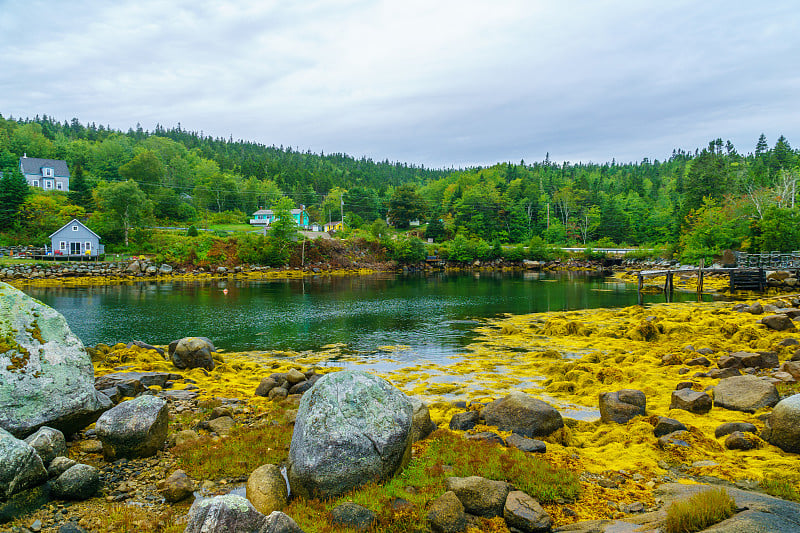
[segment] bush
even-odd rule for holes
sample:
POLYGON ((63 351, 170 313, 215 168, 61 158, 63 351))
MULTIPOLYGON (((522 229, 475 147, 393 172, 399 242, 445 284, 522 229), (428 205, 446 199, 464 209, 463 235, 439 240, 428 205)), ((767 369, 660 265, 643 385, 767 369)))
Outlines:
POLYGON ((197 229, 195 225, 190 225, 187 231, 187 236, 191 237, 195 237, 199 234, 197 229))
POLYGON ((587 247, 581 254, 583 259, 589 261, 599 261, 604 259, 608 256, 606 252, 595 252, 591 247, 587 247))
POLYGON ((549 245, 539 236, 535 236, 530 239, 528 250, 528 257, 533 260, 546 261, 550 261, 556 259, 559 255, 559 251, 549 245))
POLYGON ((665 522, 665 529, 667 533, 690 533, 705 529, 730 517, 736 512, 736 504, 725 489, 712 489, 695 494, 687 500, 673 503, 667 510, 667 516, 665 522))
POLYGON ((388 241, 390 244, 390 257, 395 260, 401 263, 416 263, 424 260, 426 256, 425 244, 419 239, 415 237, 402 237, 392 241, 388 241))

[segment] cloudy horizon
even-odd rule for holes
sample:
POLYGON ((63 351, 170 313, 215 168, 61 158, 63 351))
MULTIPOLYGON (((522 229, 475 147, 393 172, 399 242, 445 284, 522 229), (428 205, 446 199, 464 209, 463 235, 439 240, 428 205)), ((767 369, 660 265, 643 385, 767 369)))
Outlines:
POLYGON ((762 131, 772 146, 780 134, 800 144, 800 111, 795 101, 800 85, 797 63, 799 10, 789 1, 767 4, 677 1, 654 6, 632 1, 535 2, 318 0, 299 3, 208 1, 69 2, 0 0, 0 72, 0 115, 26 118, 44 114, 61 121, 76 117, 84 124, 94 122, 125 131, 140 124, 151 132, 157 124, 270 145, 445 168, 540 160, 598 162, 668 158, 674 148, 694 151, 715 138, 730 139, 741 153, 752 152, 762 131))

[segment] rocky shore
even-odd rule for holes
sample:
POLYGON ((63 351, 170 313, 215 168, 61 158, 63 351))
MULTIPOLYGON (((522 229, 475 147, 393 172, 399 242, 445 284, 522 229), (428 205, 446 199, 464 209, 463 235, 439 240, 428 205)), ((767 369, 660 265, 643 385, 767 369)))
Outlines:
POLYGON ((739 303, 678 304, 505 317, 479 327, 468 357, 434 368, 423 364, 375 373, 356 370, 363 362, 334 346, 313 352, 225 353, 204 337, 187 337, 159 347, 141 341, 83 348, 57 313, 0 283, 3 332, 0 371, 0 531, 330 531, 596 531, 661 527, 669 502, 686 498, 704 484, 727 487, 740 510, 713 531, 798 530, 800 504, 752 492, 767 491, 797 499, 796 455, 800 450, 799 423, 800 336, 795 326, 800 297, 739 303), (437 376, 447 376, 452 386, 437 387, 437 376))

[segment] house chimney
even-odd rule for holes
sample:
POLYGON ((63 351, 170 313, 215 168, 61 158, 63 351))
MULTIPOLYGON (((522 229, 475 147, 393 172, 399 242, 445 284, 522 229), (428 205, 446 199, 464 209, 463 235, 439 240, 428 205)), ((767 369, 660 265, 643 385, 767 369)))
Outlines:
POLYGON ((27 158, 27 155, 24 151, 23 158, 27 158))

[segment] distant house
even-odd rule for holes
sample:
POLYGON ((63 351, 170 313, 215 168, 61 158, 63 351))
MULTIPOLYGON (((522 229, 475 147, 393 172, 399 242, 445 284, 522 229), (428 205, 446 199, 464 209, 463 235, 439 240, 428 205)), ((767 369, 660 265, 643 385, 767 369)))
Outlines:
POLYGON ((324 228, 323 228, 325 232, 339 231, 343 229, 343 226, 341 221, 333 221, 325 224, 324 223, 324 228))
POLYGON ((31 158, 24 155, 20 160, 20 170, 27 182, 29 186, 41 188, 45 190, 57 190, 66 192, 69 191, 69 181, 70 175, 66 161, 62 160, 31 158))
POLYGON ((77 219, 73 219, 58 230, 50 235, 52 253, 57 256, 90 257, 95 257, 104 253, 104 246, 100 244, 100 237, 77 219))
MULTIPOLYGON (((270 209, 260 209, 253 214, 253 218, 249 222, 251 225, 265 227, 270 225, 276 219, 274 211, 270 209)), ((291 214, 299 227, 306 228, 309 226, 309 216, 303 205, 300 209, 292 209, 291 214)))

